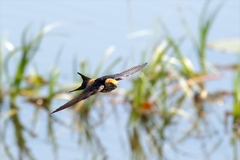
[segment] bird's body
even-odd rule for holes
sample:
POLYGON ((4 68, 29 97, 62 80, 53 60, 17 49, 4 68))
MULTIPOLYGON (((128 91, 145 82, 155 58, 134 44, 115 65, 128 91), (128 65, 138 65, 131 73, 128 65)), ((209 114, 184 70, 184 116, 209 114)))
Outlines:
POLYGON ((106 93, 111 91, 117 88, 118 84, 118 81, 123 79, 127 77, 132 74, 136 73, 137 72, 147 65, 147 63, 144 63, 144 64, 133 67, 123 72, 117 74, 104 76, 99 78, 95 79, 90 78, 80 73, 78 73, 82 78, 83 80, 82 85, 78 88, 74 90, 70 91, 71 92, 79 90, 83 90, 81 94, 75 98, 71 100, 54 111, 51 114, 59 111, 69 107, 75 104, 80 101, 85 99, 92 95, 96 94, 98 92, 106 93))

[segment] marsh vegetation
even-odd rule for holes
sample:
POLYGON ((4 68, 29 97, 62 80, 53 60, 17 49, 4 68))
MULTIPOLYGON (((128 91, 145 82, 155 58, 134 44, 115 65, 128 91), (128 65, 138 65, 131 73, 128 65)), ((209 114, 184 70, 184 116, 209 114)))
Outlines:
MULTIPOLYGON (((70 99, 80 93, 71 94, 66 92, 79 84, 79 78, 70 86, 62 88, 58 83, 61 68, 57 65, 44 75, 38 74, 37 70, 31 74, 27 71, 31 64, 30 62, 38 52, 40 46, 47 34, 61 25, 57 23, 44 26, 40 31, 33 36, 29 36, 30 27, 26 27, 22 34, 20 46, 13 46, 11 42, 1 36, 0 61, 0 140, 4 159, 38 159, 28 142, 34 139, 44 139, 45 144, 52 147, 53 154, 58 155, 58 150, 62 147, 59 142, 58 129, 68 130, 70 135, 77 135, 77 141, 73 142, 80 146, 90 154, 91 159, 108 159, 108 154, 104 147, 104 143, 97 133, 97 128, 104 125, 109 116, 113 116, 117 119, 121 118, 119 107, 123 108, 124 112, 127 116, 127 122, 125 126, 125 132, 127 136, 129 150, 128 159, 171 159, 178 156, 183 157, 195 157, 200 155, 203 159, 211 157, 213 153, 217 152, 222 143, 227 140, 232 148, 232 159, 239 159, 240 119, 240 65, 239 47, 233 56, 237 56, 236 64, 222 65, 214 65, 206 58, 210 47, 221 53, 221 46, 215 45, 208 45, 208 37, 215 19, 221 9, 219 6, 210 11, 206 3, 199 17, 197 31, 192 31, 189 27, 186 19, 182 18, 182 25, 186 31, 184 37, 174 38, 162 20, 158 18, 156 31, 161 30, 164 35, 158 36, 151 43, 146 45, 146 49, 141 54, 141 61, 134 64, 138 64, 148 61, 148 66, 128 81, 130 87, 118 89, 109 95, 99 96, 94 96, 77 104, 66 111, 72 113, 72 119, 67 123, 60 117, 49 114, 54 110, 52 102, 61 99, 70 99), (229 79, 232 83, 232 87, 227 90, 218 90, 212 91, 209 82, 216 85, 225 85, 219 80, 225 76, 221 72, 230 72, 233 76, 229 79), (182 44, 192 46, 196 60, 194 61, 186 56, 182 44), (194 152, 187 149, 189 141, 193 141, 200 149, 194 152), (39 123, 44 123, 44 127, 39 132, 39 123), (29 123, 25 120, 27 115, 33 120, 29 123), (29 110, 27 106, 31 106, 35 109, 29 110), (227 105, 231 110, 223 109, 227 105)), ((97 77, 104 64, 109 68, 122 62, 120 56, 113 59, 108 58, 108 54, 103 54, 103 59, 97 63, 95 72, 89 73, 88 69, 91 65, 91 60, 78 62, 75 67, 80 72, 92 77, 97 77)), ((231 47, 227 47, 226 52, 233 52, 231 47)), ((103 73, 110 73, 111 69, 103 73)))

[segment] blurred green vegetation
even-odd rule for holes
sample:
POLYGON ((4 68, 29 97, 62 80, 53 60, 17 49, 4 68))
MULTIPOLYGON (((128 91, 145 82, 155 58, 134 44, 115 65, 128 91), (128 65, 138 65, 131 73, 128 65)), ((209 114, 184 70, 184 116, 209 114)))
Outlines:
MULTIPOLYGON (((186 30, 186 35, 185 39, 174 39, 169 32, 163 21, 159 21, 162 30, 166 33, 161 41, 149 47, 151 51, 148 62, 148 66, 138 73, 138 76, 130 81, 132 85, 130 89, 123 92, 117 90, 113 93, 109 104, 114 105, 120 104, 130 106, 128 123, 126 129, 128 137, 131 154, 130 159, 148 159, 152 157, 159 159, 167 159, 167 155, 163 152, 167 144, 171 146, 172 150, 181 153, 185 151, 176 146, 185 140, 191 135, 208 135, 208 123, 207 115, 211 107, 215 105, 225 97, 230 95, 233 100, 233 109, 225 114, 233 117, 232 126, 232 136, 235 159, 239 156, 237 143, 240 137, 240 63, 231 65, 231 71, 237 73, 233 81, 233 91, 218 91, 210 94, 204 84, 211 80, 220 78, 221 74, 220 70, 206 59, 209 32, 215 18, 221 7, 218 6, 212 13, 208 13, 208 2, 202 11, 199 21, 198 36, 194 37, 186 19, 182 18, 182 23, 186 30), (195 53, 198 58, 198 67, 183 52, 180 44, 187 39, 192 43, 195 53), (188 129, 184 131, 181 130, 183 121, 189 125, 188 129), (182 133, 175 137, 176 132, 182 133), (174 132, 169 135, 169 130, 174 132), (214 105, 209 105, 210 101, 214 105), (147 138, 146 142, 142 142, 147 138)), ((51 103, 53 99, 61 97, 70 96, 63 93, 63 88, 59 88, 58 83, 58 78, 60 74, 60 70, 56 67, 49 72, 47 76, 40 75, 36 72, 29 76, 26 71, 32 59, 38 52, 39 46, 48 32, 61 25, 55 24, 51 24, 43 28, 34 36, 30 38, 28 36, 30 26, 23 31, 20 47, 9 47, 12 43, 5 39, 1 39, 0 62, 0 124, 1 122, 0 138, 1 144, 5 153, 9 159, 15 159, 11 146, 7 143, 9 124, 14 129, 15 137, 15 141, 18 151, 17 159, 35 159, 26 141, 26 137, 38 138, 34 125, 39 119, 39 110, 44 110, 48 115, 46 120, 47 126, 47 137, 56 155, 59 147, 57 142, 56 131, 53 126, 57 124, 79 133, 79 144, 84 144, 90 147, 93 155, 96 157, 100 156, 106 159, 107 155, 103 152, 104 148, 101 141, 96 133, 95 127, 100 124, 103 124, 107 117, 101 109, 105 103, 97 95, 90 98, 75 105, 72 109, 74 113, 72 120, 72 126, 67 125, 61 120, 48 114, 53 110, 51 103), (21 112, 24 108, 18 107, 18 98, 22 98, 35 106, 35 112, 31 115, 33 118, 32 125, 26 125, 21 119, 21 112), (98 115, 99 119, 96 121, 91 120, 89 115, 92 109, 96 104, 100 108, 98 115), (19 56, 12 75, 8 68, 14 56, 19 56), (48 94, 43 96, 39 93, 43 88, 47 88, 48 94), (2 82, 9 82, 7 85, 2 82)), ((116 59, 109 63, 108 56, 108 51, 99 62, 94 73, 89 73, 90 62, 84 61, 80 63, 80 72, 92 77, 98 77, 103 65, 109 65, 108 68, 112 68, 121 62, 121 57, 117 57, 116 59)), ((216 150, 220 141, 212 146, 216 150)), ((222 117, 219 123, 225 125, 222 117)), ((142 52, 143 57, 146 56, 146 52, 142 52)), ((102 72, 107 74, 111 70, 102 72)), ((77 82, 72 85, 79 86, 77 82)), ((134 64, 139 64, 143 62, 137 62, 134 64)), ((207 156, 212 153, 206 153, 207 156)))

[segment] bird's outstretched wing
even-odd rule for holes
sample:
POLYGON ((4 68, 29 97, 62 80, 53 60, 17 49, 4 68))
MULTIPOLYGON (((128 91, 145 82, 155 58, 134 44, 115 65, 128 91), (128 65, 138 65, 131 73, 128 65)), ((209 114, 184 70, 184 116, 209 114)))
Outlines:
POLYGON ((130 75, 131 75, 137 72, 143 68, 147 65, 147 62, 140 65, 136 66, 135 66, 129 69, 117 74, 105 76, 103 77, 110 77, 116 80, 121 80, 129 76, 130 75))
POLYGON ((61 106, 51 113, 52 114, 56 112, 60 111, 69 107, 75 104, 80 101, 85 99, 92 95, 96 94, 96 93, 101 91, 104 87, 104 85, 100 85, 96 83, 92 83, 92 84, 86 87, 82 92, 81 94, 76 97, 65 104, 61 106))

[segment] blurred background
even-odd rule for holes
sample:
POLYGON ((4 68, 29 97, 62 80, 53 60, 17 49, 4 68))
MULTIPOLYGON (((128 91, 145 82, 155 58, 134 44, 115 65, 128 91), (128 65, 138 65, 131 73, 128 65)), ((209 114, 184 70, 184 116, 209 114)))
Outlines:
POLYGON ((0 160, 28 159, 35 160, 42 159, 71 160, 90 159, 109 159, 113 160, 128 159, 178 159, 183 160, 200 159, 240 159, 240 28, 240 1, 236 0, 222 1, 86 1, 8 1, 0 0, 0 160), (74 89, 80 85, 82 81, 77 72, 80 72, 90 77, 96 77, 114 73, 118 73, 145 62, 149 62, 147 66, 141 71, 119 83, 119 87, 111 93, 93 96, 68 109, 52 115, 49 114, 57 108, 80 93, 69 93, 68 91, 74 89))

